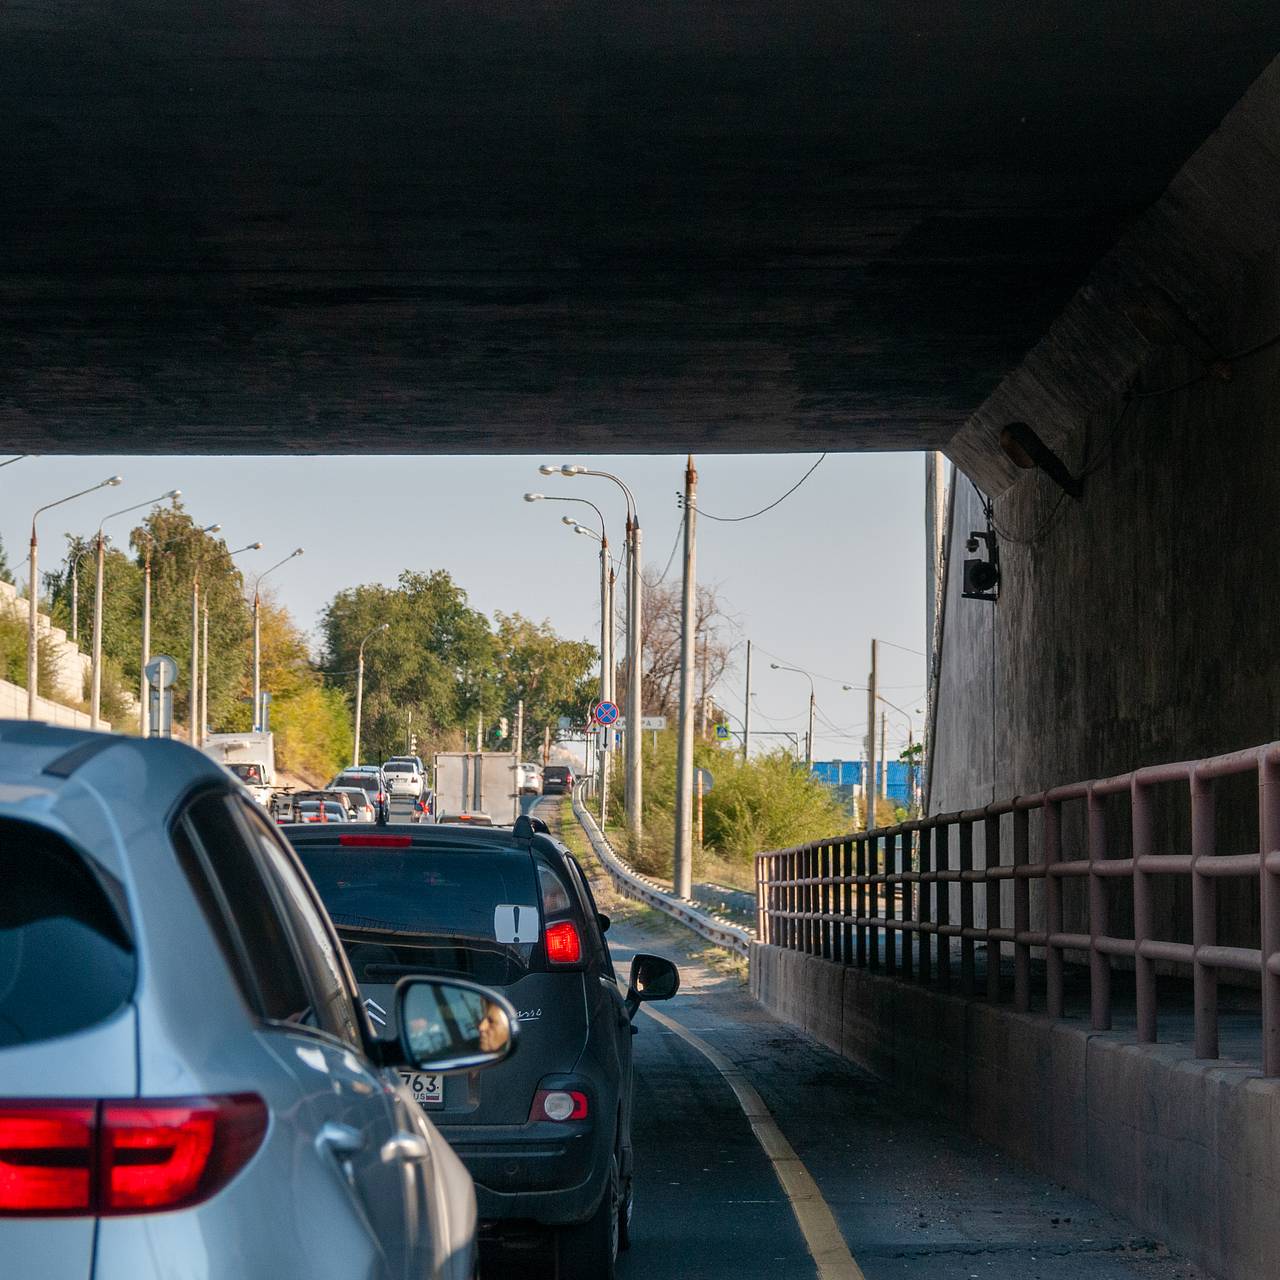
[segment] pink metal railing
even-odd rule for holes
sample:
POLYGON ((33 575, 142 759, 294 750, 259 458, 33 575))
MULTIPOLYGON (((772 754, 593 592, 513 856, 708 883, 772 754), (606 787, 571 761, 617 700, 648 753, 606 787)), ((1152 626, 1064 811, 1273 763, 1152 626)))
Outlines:
POLYGON ((996 1001, 1001 995, 1000 952, 1012 948, 1015 1008, 1030 1009, 1033 949, 1045 956, 1045 1008, 1051 1017, 1063 1017, 1066 952, 1087 952, 1092 1027, 1110 1030, 1112 1017, 1112 960, 1123 956, 1133 962, 1138 1041, 1153 1044, 1158 1028, 1156 964, 1169 961, 1191 967, 1196 1056, 1218 1057, 1218 980, 1225 969, 1259 976, 1261 983, 1262 1058, 1265 1075, 1280 1076, 1280 742, 1202 761, 1147 767, 1116 777, 1073 784, 991 805, 756 855, 759 941, 927 982, 951 977, 953 939, 958 939, 961 989, 970 996, 976 989, 975 946, 986 946, 986 995, 996 1001), (1217 852, 1215 798, 1219 781, 1252 775, 1257 788, 1257 849, 1243 854, 1217 852), (1218 945, 1217 884, 1227 878, 1252 878, 1259 894, 1260 932, 1258 948, 1218 945), (1159 876, 1191 877, 1191 942, 1156 937, 1155 885, 1159 876), (1188 853, 1160 852, 1155 843, 1153 791, 1172 785, 1185 788, 1190 807, 1188 853), (1128 796, 1131 856, 1108 856, 1107 801, 1113 796, 1128 796), (1086 881, 1087 934, 1064 931, 1064 883, 1075 876, 1086 881), (1132 883, 1133 936, 1117 933, 1107 890, 1117 877, 1132 883), (1070 857, 1063 846, 1063 807, 1074 802, 1085 805, 1084 857, 1070 857), (1031 883, 1042 880, 1044 928, 1031 929, 1031 883), (1040 859, 1031 860, 1032 813, 1040 814, 1040 859), (974 867, 974 830, 981 825, 986 866, 974 867), (1003 920, 1001 886, 1012 881, 1012 922, 1003 920), (986 926, 974 924, 975 891, 985 892, 986 926), (1011 861, 1004 861, 1003 817, 1011 817, 1011 861), (960 919, 950 919, 954 897, 960 919))

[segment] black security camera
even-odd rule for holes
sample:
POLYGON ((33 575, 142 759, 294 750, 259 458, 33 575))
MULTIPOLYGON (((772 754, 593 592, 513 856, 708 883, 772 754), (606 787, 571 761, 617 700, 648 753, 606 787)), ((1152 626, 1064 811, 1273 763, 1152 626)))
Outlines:
POLYGON ((999 551, 995 535, 992 531, 970 533, 965 545, 968 552, 977 553, 981 544, 985 544, 987 554, 985 558, 964 559, 962 597, 992 602, 997 600, 1000 580, 999 551))

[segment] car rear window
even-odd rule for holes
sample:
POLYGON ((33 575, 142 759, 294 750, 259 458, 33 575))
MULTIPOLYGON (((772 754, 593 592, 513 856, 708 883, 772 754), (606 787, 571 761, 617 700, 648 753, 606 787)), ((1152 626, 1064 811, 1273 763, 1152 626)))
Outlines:
POLYGON ((301 838, 294 844, 338 931, 358 982, 393 983, 404 975, 424 971, 455 974, 499 987, 517 981, 532 969, 541 929, 539 899, 532 858, 524 851, 434 848, 422 845, 399 848, 351 846, 301 838))
POLYGON ((342 774, 335 781, 333 786, 357 788, 376 793, 379 788, 377 775, 367 774, 342 774))
POLYGON ((544 780, 559 781, 563 781, 567 779, 570 774, 570 770, 566 767, 562 766, 546 766, 543 770, 543 774, 544 780))
POLYGON ((56 837, 26 823, 0 819, 0 1047, 27 1044, 74 1033, 104 1021, 131 999, 136 977, 136 955, 112 894, 78 853, 56 837))

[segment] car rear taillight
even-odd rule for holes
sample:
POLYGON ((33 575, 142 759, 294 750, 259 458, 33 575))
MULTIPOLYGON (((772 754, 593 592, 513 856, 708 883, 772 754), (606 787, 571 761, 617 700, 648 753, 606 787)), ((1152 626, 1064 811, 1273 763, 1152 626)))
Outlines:
POLYGON ((563 921, 547 926, 544 937, 547 959, 552 964, 578 964, 581 960, 582 952, 579 934, 575 924, 570 921, 563 921))
POLYGON ((256 1095, 136 1101, 0 1103, 0 1216, 117 1215, 174 1209, 204 1201, 228 1182, 257 1151, 267 1127, 267 1107, 256 1095))
POLYGON ((63 1214, 89 1211, 91 1201, 90 1177, 96 1114, 95 1105, 38 1103, 29 1105, 0 1105, 0 1214, 63 1214))
POLYGON ((412 838, 408 836, 389 836, 350 834, 344 834, 339 836, 339 844, 343 846, 393 848, 400 848, 409 847, 412 843, 412 838))
POLYGON ((587 1118, 589 1113, 588 1097, 585 1093, 574 1090, 538 1090, 535 1094, 529 1118, 530 1122, 547 1120, 560 1123, 587 1118))

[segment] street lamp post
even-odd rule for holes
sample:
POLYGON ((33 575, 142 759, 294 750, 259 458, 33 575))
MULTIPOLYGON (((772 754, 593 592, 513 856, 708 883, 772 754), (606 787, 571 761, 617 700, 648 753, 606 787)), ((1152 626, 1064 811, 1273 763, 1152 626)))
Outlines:
MULTIPOLYGON (((615 574, 606 536, 564 516, 563 522, 579 534, 591 537, 600 543, 601 575, 601 664, 600 701, 614 702, 615 663, 614 658, 614 590, 615 574)), ((600 778, 600 823, 603 828, 607 820, 611 750, 608 745, 608 735, 612 730, 605 729, 605 748, 598 751, 600 778)))
POLYGON ((809 682, 810 690, 810 695, 808 707, 808 729, 806 741, 806 764, 811 767, 813 762, 813 748, 815 705, 816 701, 812 676, 802 669, 783 665, 774 662, 770 664, 771 669, 792 672, 804 675, 809 682))
POLYGON ((260 574, 255 581, 253 604, 253 703, 252 715, 254 731, 260 731, 262 720, 261 683, 260 660, 260 584, 268 575, 294 558, 304 554, 304 548, 298 547, 286 557, 260 574))
POLYGON ((114 475, 95 485, 39 508, 33 513, 29 553, 29 615, 27 672, 28 694, 28 719, 36 719, 38 673, 38 543, 36 525, 37 517, 45 511, 106 487, 117 487, 123 479, 118 475, 114 475))
POLYGON ((364 672, 364 646, 372 636, 389 628, 389 623, 382 623, 375 627, 361 640, 358 651, 357 681, 355 709, 353 754, 352 766, 358 766, 360 759, 360 753, 364 672))
POLYGON ((94 613, 91 664, 91 687, 90 728, 96 729, 100 722, 103 611, 104 599, 105 538, 103 531, 106 522, 119 516, 181 495, 181 490, 173 489, 159 496, 106 515, 100 522, 95 538, 95 553, 96 563, 94 613))
POLYGON ((200 530, 200 541, 195 548, 192 587, 192 603, 191 624, 192 630, 188 717, 189 721, 189 742, 194 748, 199 746, 203 737, 200 722, 200 646, 199 613, 200 602, 199 581, 203 552, 203 535, 219 533, 222 525, 215 523, 200 530))
POLYGON ((615 474, 567 463, 558 469, 545 463, 539 470, 545 475, 558 473, 566 477, 584 475, 607 479, 618 485, 625 497, 627 506, 626 545, 628 571, 627 596, 626 801, 629 837, 633 849, 639 848, 642 836, 643 769, 642 754, 642 645, 641 628, 642 606, 642 534, 634 497, 628 486, 615 474))
POLYGON ((71 611, 71 636, 72 642, 78 645, 79 637, 78 618, 79 608, 78 571, 80 560, 89 548, 89 544, 81 544, 78 550, 70 557, 71 591, 72 600, 71 611))
MULTIPOLYGON (((208 729, 209 647, 209 611, 207 593, 201 605, 202 613, 202 650, 200 692, 200 712, 201 742, 208 729)), ((231 558, 246 551, 262 549, 263 544, 260 540, 228 553, 231 558)))

